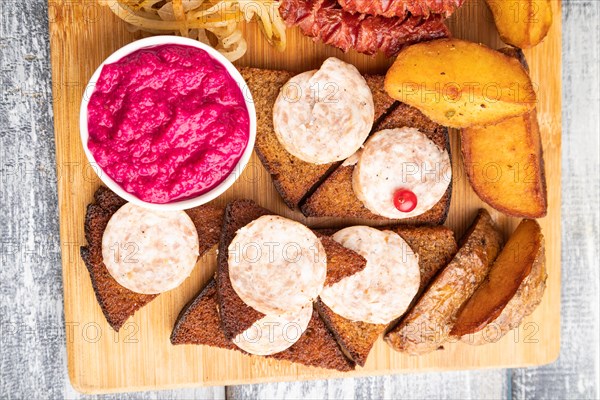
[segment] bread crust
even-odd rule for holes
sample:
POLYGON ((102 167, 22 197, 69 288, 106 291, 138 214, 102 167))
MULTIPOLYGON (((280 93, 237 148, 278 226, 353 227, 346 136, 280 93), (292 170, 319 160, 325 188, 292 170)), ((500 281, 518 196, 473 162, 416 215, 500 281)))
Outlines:
POLYGON ((170 340, 173 345, 186 344, 206 345, 228 349, 236 349, 236 347, 229 339, 228 341, 220 328, 220 319, 218 310, 217 289, 215 280, 211 279, 198 295, 191 300, 181 311, 178 316, 171 334, 170 340))
MULTIPOLYGON (((239 348, 230 340, 226 338, 221 328, 218 305, 216 281, 211 280, 193 300, 189 302, 179 314, 170 338, 172 344, 177 345, 183 344, 204 345, 238 351, 244 354, 249 354, 239 348)), ((291 347, 281 352, 266 357, 304 364, 309 366, 346 371, 354 369, 355 364, 345 357, 335 340, 332 334, 327 328, 317 313, 313 309, 313 314, 306 330, 300 339, 291 347)))

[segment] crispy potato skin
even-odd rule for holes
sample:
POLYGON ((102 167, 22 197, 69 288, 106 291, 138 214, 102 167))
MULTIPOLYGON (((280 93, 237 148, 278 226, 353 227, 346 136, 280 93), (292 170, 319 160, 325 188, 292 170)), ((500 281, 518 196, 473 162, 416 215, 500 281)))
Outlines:
POLYGON ((471 227, 461 241, 461 246, 452 261, 441 271, 417 302, 396 327, 390 330, 385 336, 386 342, 395 350, 415 355, 428 353, 439 348, 448 339, 450 331, 454 324, 456 316, 461 307, 471 296, 486 276, 502 245, 502 236, 486 210, 480 210, 471 227))
POLYGON ((401 51, 385 77, 385 89, 391 97, 417 108, 433 121, 444 126, 459 128, 493 124, 531 111, 535 107, 536 95, 528 73, 518 60, 482 45, 457 39, 441 39, 406 47, 401 51))
POLYGON ((534 265, 539 259, 541 249, 543 245, 543 238, 540 226, 535 220, 526 219, 522 221, 512 235, 492 266, 490 272, 484 281, 477 289, 473 295, 466 303, 458 314, 457 320, 450 334, 452 336, 462 336, 480 331, 489 323, 497 318, 515 295, 521 285, 530 274, 534 265))
POLYGON ((520 286, 516 293, 504 308, 498 317, 493 320, 477 333, 464 335, 459 339, 463 342, 473 345, 480 345, 497 342, 501 338, 507 333, 519 326, 526 317, 533 313, 541 301, 546 287, 547 274, 545 264, 545 247, 543 239, 530 273, 520 286))
POLYGON ((511 216, 527 218, 540 218, 547 214, 547 194, 542 144, 536 111, 534 110, 523 115, 509 119, 494 125, 466 128, 461 131, 461 148, 465 169, 472 188, 481 199, 497 210, 511 216))
POLYGON ((523 67, 527 72, 527 73, 531 73, 530 72, 529 66, 524 53, 522 49, 512 46, 505 46, 505 47, 498 49, 498 51, 508 56, 518 60, 523 67))
POLYGON ((550 0, 485 0, 492 12, 497 29, 502 40, 506 43, 521 48, 529 48, 537 45, 545 38, 553 22, 553 15, 550 0))

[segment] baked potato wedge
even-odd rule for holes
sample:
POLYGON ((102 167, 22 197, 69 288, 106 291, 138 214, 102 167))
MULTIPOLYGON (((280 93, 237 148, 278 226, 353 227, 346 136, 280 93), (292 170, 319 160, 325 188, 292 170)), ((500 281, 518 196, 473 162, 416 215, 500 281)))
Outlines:
POLYGON ((463 304, 469 299, 487 275, 502 246, 502 236, 486 209, 481 209, 470 228, 461 240, 460 248, 450 263, 441 271, 415 304, 401 320, 399 324, 386 333, 384 339, 395 350, 415 355, 427 353, 437 349, 445 343, 455 322, 456 317, 463 304))
POLYGON ((493 264, 488 275, 472 296, 466 303, 459 313, 455 324, 450 334, 459 337, 480 331, 493 321, 498 318, 526 279, 531 273, 536 263, 543 263, 544 255, 544 239, 539 225, 535 220, 525 219, 518 226, 493 264))
POLYGON ((484 328, 472 334, 465 334, 460 338, 462 342, 474 345, 479 345, 497 342, 507 333, 519 326, 526 317, 533 313, 541 301, 546 287, 547 274, 545 264, 545 250, 543 238, 541 245, 532 266, 531 271, 521 284, 515 294, 497 317, 489 322, 484 328))
POLYGON ((520 115, 532 110, 536 103, 536 94, 528 73, 518 60, 483 45, 457 39, 441 39, 409 46, 399 53, 394 63, 388 71, 385 80, 385 89, 391 97, 418 109, 435 122, 448 127, 461 128, 498 123, 503 120, 520 115))
POLYGON ((492 125, 466 128, 461 131, 461 148, 464 165, 468 179, 475 193, 490 206, 507 215, 526 218, 540 218, 547 214, 547 194, 542 144, 536 111, 534 110, 523 115, 511 118, 497 124, 492 125))
POLYGON ((553 16, 550 0, 485 0, 493 15, 494 21, 501 38, 505 43, 521 48, 530 48, 540 43, 546 36, 552 24, 553 16))

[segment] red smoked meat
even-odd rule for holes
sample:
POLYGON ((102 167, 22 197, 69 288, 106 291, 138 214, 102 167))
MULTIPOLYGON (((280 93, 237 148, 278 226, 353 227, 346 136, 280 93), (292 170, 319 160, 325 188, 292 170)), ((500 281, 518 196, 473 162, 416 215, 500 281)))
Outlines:
POLYGON ((380 15, 386 17, 405 17, 409 14, 416 16, 428 17, 432 14, 439 14, 446 18, 452 14, 463 5, 464 0, 338 0, 342 8, 351 13, 358 13, 374 15, 380 15))
POLYGON ((402 18, 395 17, 391 18, 361 14, 354 14, 344 11, 336 0, 282 0, 279 10, 283 18, 288 26, 298 26, 303 34, 339 48, 345 52, 351 49, 369 55, 373 55, 380 51, 384 53, 386 57, 391 57, 397 54, 404 46, 419 42, 448 37, 450 34, 448 28, 443 24, 444 18, 438 14, 431 14, 428 18, 413 16, 402 18))

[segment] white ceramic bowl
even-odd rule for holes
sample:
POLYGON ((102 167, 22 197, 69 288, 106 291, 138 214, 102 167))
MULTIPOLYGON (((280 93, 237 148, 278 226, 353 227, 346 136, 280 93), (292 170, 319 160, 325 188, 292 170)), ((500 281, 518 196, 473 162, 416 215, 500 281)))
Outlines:
POLYGON ((118 195, 127 201, 146 208, 164 211, 189 209, 209 202, 220 195, 233 185, 246 166, 252 154, 256 137, 256 114, 253 99, 242 76, 232 63, 212 47, 192 39, 182 37, 165 35, 145 38, 129 44, 117 50, 111 55, 96 69, 87 86, 82 99, 80 111, 80 134, 84 151, 92 167, 104 184, 118 195), (122 187, 107 175, 97 163, 87 145, 89 135, 88 128, 88 104, 104 65, 116 62, 139 49, 167 44, 184 45, 195 47, 204 50, 218 62, 223 65, 231 76, 237 83, 244 97, 249 116, 249 138, 247 146, 240 159, 230 174, 218 185, 209 191, 196 197, 184 200, 161 204, 145 202, 134 195, 125 191, 122 187))

